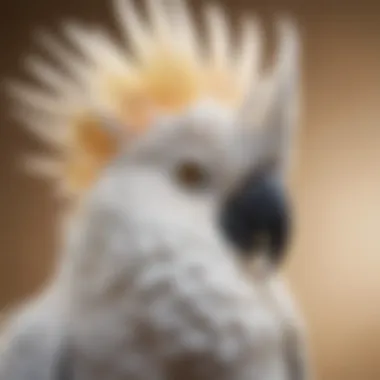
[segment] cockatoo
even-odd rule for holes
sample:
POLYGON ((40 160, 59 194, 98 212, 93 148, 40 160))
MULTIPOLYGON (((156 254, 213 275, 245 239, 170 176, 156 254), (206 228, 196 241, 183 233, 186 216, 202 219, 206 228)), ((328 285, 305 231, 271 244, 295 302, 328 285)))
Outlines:
POLYGON ((30 167, 55 179, 59 193, 69 197, 71 206, 64 220, 62 235, 62 253, 53 277, 43 291, 25 304, 10 317, 3 330, 0 361, 0 380, 303 380, 308 378, 307 354, 302 317, 278 269, 284 258, 290 220, 285 193, 299 106, 299 38, 295 25, 288 19, 278 19, 279 44, 272 68, 265 72, 261 69, 262 32, 257 19, 246 17, 241 22, 241 33, 234 44, 227 19, 219 5, 205 5, 205 38, 203 44, 184 0, 147 0, 145 22, 130 0, 115 0, 115 9, 125 40, 125 45, 114 41, 103 29, 65 24, 64 32, 74 47, 71 51, 47 33, 40 36, 47 51, 57 58, 60 69, 39 58, 26 59, 27 68, 43 83, 44 90, 14 83, 12 90, 17 99, 16 113, 32 131, 54 148, 56 155, 27 161, 30 167))

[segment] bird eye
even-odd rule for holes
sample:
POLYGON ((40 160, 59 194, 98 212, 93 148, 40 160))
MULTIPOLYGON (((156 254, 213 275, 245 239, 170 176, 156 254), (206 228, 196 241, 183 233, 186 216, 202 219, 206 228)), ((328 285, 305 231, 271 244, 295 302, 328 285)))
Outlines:
POLYGON ((192 190, 201 190, 207 188, 210 182, 210 176, 208 171, 202 164, 195 162, 188 161, 190 162, 184 162, 177 166, 175 174, 176 180, 181 186, 187 189, 192 190))

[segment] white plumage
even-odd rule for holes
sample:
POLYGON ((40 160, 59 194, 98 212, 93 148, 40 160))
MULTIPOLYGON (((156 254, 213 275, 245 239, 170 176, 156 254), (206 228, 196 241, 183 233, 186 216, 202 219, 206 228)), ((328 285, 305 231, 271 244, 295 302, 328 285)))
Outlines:
POLYGON ((71 24, 66 25, 64 33, 77 50, 75 54, 47 35, 42 36, 44 44, 66 70, 67 75, 40 59, 27 60, 28 70, 54 93, 18 85, 13 87, 21 108, 15 111, 26 120, 33 131, 60 151, 58 159, 37 161, 35 166, 67 185, 68 189, 81 197, 63 232, 64 247, 57 271, 44 292, 15 314, 5 331, 0 359, 0 379, 13 380, 128 380, 305 380, 307 376, 302 324, 285 284, 274 273, 250 273, 234 248, 226 241, 215 218, 227 192, 265 159, 273 161, 280 179, 285 175, 297 118, 298 80, 298 36, 290 21, 280 22, 281 45, 273 71, 264 76, 260 73, 261 32, 257 22, 248 18, 243 24, 240 42, 235 49, 231 48, 229 25, 221 9, 214 5, 206 9, 205 18, 209 39, 203 54, 193 22, 183 1, 147 1, 148 22, 143 22, 130 0, 116 0, 115 7, 120 26, 133 51, 133 60, 122 45, 112 41, 100 28, 91 30, 71 24), (177 169, 189 162, 196 162, 207 175, 207 181, 195 191, 177 169))

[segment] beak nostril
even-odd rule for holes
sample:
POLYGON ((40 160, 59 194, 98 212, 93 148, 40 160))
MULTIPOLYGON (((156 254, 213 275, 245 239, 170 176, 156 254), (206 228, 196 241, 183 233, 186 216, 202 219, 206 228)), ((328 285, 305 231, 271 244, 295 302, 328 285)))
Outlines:
POLYGON ((290 227, 290 208, 284 189, 272 176, 266 175, 252 178, 236 191, 229 195, 222 208, 221 223, 223 231, 226 236, 238 249, 243 255, 250 256, 263 251, 268 252, 271 260, 276 263, 282 260, 288 239, 290 227))

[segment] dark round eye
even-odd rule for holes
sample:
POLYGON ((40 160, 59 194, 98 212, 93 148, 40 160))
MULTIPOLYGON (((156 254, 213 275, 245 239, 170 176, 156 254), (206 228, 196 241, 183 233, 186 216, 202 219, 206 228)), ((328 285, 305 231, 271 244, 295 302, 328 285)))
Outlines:
POLYGON ((210 176, 208 171, 202 164, 195 162, 190 161, 184 162, 177 166, 175 174, 177 182, 183 187, 192 190, 201 190, 208 187, 210 180, 210 176))

